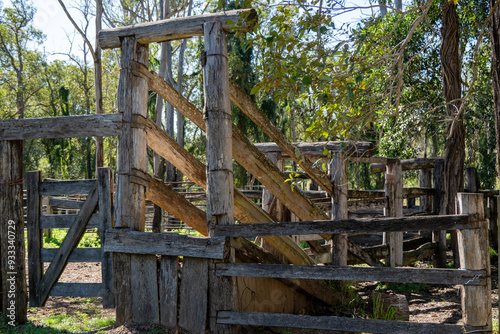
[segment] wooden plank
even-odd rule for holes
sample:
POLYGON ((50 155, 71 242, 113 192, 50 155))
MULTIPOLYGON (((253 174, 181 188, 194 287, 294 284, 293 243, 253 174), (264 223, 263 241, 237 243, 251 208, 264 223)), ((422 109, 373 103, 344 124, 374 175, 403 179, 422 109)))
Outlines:
POLYGON ((217 238, 195 237, 184 235, 180 235, 173 233, 154 233, 125 230, 111 229, 106 232, 106 241, 104 245, 105 252, 114 252, 134 254, 147 254, 177 256, 185 256, 216 259, 222 259, 225 241, 224 238, 217 238))
POLYGON ((51 207, 55 208, 64 209, 80 209, 83 205, 84 201, 76 200, 70 200, 62 198, 54 197, 50 197, 48 203, 51 207))
POLYGON ((131 280, 132 320, 135 323, 157 324, 160 322, 159 305, 157 266, 156 255, 145 255, 131 254, 131 271, 132 275, 131 280))
POLYGON ((105 236, 105 232, 113 227, 113 195, 114 191, 113 172, 110 168, 98 168, 97 179, 97 188, 99 200, 98 201, 100 226, 99 227, 99 232, 101 244, 100 250, 101 262, 102 290, 103 304, 103 308, 114 308, 113 281, 112 254, 104 252, 105 236))
POLYGON ((159 302, 160 324, 168 329, 176 328, 177 324, 178 312, 178 273, 179 269, 178 262, 178 257, 162 256, 160 261, 159 270, 159 302))
POLYGON ((205 333, 207 316, 208 296, 208 260, 185 257, 183 263, 182 278, 180 289, 179 324, 180 327, 190 333, 205 333))
POLYGON ((448 215, 446 216, 425 216, 403 217, 396 217, 369 219, 349 219, 334 221, 309 221, 259 224, 244 224, 229 226, 219 226, 215 228, 215 236, 236 237, 250 237, 272 235, 301 235, 325 233, 333 234, 336 233, 371 233, 389 231, 393 232, 406 231, 430 231, 436 228, 443 229, 475 229, 479 227, 475 216, 461 215, 448 215))
POLYGON ((384 190, 348 190, 348 197, 351 198, 358 198, 362 199, 375 198, 385 198, 385 194, 384 190))
POLYGON ((383 334, 390 333, 441 334, 454 334, 463 333, 463 329, 461 325, 426 323, 415 323, 403 321, 392 321, 371 319, 348 318, 329 316, 315 316, 284 314, 264 313, 224 312, 220 312, 216 320, 221 323, 257 326, 282 327, 286 327, 325 330, 334 330, 350 332, 379 333, 383 334))
POLYGON ((216 274, 222 276, 262 277, 279 278, 314 279, 334 280, 357 281, 370 281, 419 283, 432 284, 447 284, 451 285, 462 284, 469 286, 486 286, 486 270, 438 269, 404 268, 378 267, 328 266, 294 265, 282 264, 238 263, 220 263, 216 265, 216 274))
MULTIPOLYGON (((420 171, 419 176, 419 186, 423 188, 430 188, 432 185, 432 171, 428 169, 424 169, 420 171)), ((420 207, 421 211, 428 213, 431 213, 432 209, 432 199, 429 195, 424 195, 420 197, 420 207)))
POLYGON ((117 136, 121 134, 122 118, 121 114, 104 114, 100 115, 89 115, 67 116, 40 118, 31 118, 4 120, 0 120, 0 140, 24 140, 31 139, 88 137, 99 136, 117 136))
MULTIPOLYGON (((301 151, 291 144, 285 136, 270 120, 264 113, 260 111, 256 104, 246 92, 231 80, 229 87, 232 101, 262 130, 278 145, 280 149, 294 161, 301 166, 304 171, 317 183, 330 194, 332 194, 333 190, 331 182, 326 173, 325 173, 320 169, 313 166, 313 162, 310 161, 308 157, 304 156, 301 151)), ((272 151, 275 153, 282 153, 280 152, 272 151)))
MULTIPOLYGON (((329 141, 327 142, 302 142, 292 143, 293 146, 300 151, 303 155, 320 157, 325 155, 322 153, 326 150, 330 151, 343 152, 348 158, 363 157, 370 157, 373 152, 373 144, 368 142, 351 142, 329 141)), ((273 152, 278 152, 280 151, 284 153, 284 157, 288 157, 284 151, 275 143, 256 143, 255 145, 262 153, 273 152)))
MULTIPOLYGON (((348 208, 347 204, 348 200, 348 189, 347 166, 345 162, 344 155, 340 152, 332 152, 332 157, 330 165, 331 183, 333 189, 331 202, 332 214, 331 220, 340 220, 348 218, 348 208)), ((331 248, 330 248, 333 265, 347 265, 348 247, 347 236, 342 234, 334 234, 331 241, 331 248)))
MULTIPOLYGON (((492 329, 491 285, 491 272, 489 250, 487 221, 483 221, 480 229, 474 230, 460 230, 458 233, 458 240, 460 260, 460 268, 475 270, 483 270, 486 272, 481 275, 476 275, 477 280, 483 276, 486 280, 486 285, 473 287, 470 284, 464 285, 462 296, 462 308, 464 324, 468 326, 478 327, 487 331, 492 329)), ((459 212, 466 214, 477 214, 480 218, 484 218, 484 203, 483 194, 457 193, 459 212)))
MULTIPOLYGON (((444 179, 444 161, 435 163, 433 174, 433 182, 436 193, 433 198, 433 214, 435 215, 446 214, 445 209, 446 210, 444 202, 445 200, 444 179)), ((447 248, 446 236, 447 230, 434 230, 433 233, 433 242, 436 242, 438 246, 437 246, 433 260, 434 267, 441 268, 445 268, 447 263, 447 254, 446 256, 447 248)))
POLYGON ((195 36, 203 36, 203 24, 209 22, 220 22, 225 32, 229 32, 234 28, 235 24, 239 22, 244 24, 237 29, 244 27, 244 31, 251 31, 257 20, 257 12, 253 9, 240 9, 238 10, 226 11, 218 13, 190 16, 186 17, 173 18, 151 22, 138 24, 110 29, 104 29, 99 32, 98 37, 100 47, 104 49, 121 47, 120 39, 123 37, 134 36, 140 44, 148 44, 154 42, 162 42, 189 38, 195 36))
POLYGON ((28 273, 29 277, 29 303, 30 307, 36 307, 40 306, 39 298, 36 296, 43 271, 43 265, 41 261, 41 255, 40 251, 43 245, 40 224, 41 206, 40 204, 41 200, 39 192, 39 186, 41 177, 41 173, 37 171, 27 173, 27 221, 28 243, 28 261, 29 269, 28 273))
POLYGON ((40 196, 48 196, 67 195, 88 194, 95 185, 95 180, 58 180, 56 181, 45 181, 41 182, 39 187, 40 191, 40 196))
POLYGON ((95 183, 94 187, 89 194, 85 203, 80 211, 76 220, 72 227, 69 229, 67 234, 60 247, 57 251, 51 264, 41 279, 39 285, 37 293, 39 304, 43 306, 46 301, 52 286, 56 283, 65 267, 72 250, 76 247, 84 233, 86 225, 97 206, 98 197, 97 194, 97 187, 95 183))
POLYGON ((78 297, 102 297, 102 283, 73 283, 57 282, 52 288, 49 295, 52 296, 78 297))
POLYGON ((131 259, 130 261, 131 254, 117 253, 113 253, 113 289, 115 296, 116 318, 116 323, 121 325, 132 318, 132 308, 131 281, 130 277, 131 273, 131 259))
POLYGON ((436 191, 434 188, 426 187, 427 188, 421 187, 410 187, 408 188, 403 188, 402 193, 403 198, 413 198, 426 195, 428 196, 435 195, 436 191))
MULTIPOLYGON (((72 227, 76 220, 79 214, 70 214, 68 215, 44 215, 40 216, 40 229, 68 229, 72 227)), ((92 215, 86 227, 85 228, 100 228, 99 214, 97 213, 92 215)))
MULTIPOLYGON (((413 170, 417 170, 434 168, 435 164, 444 162, 444 158, 417 158, 413 159, 407 159, 401 160, 402 171, 413 170)), ((370 167, 371 173, 384 173, 386 168, 385 164, 372 164, 370 167)))
MULTIPOLYGON (((100 248, 75 248, 71 253, 67 261, 70 262, 102 262, 102 252, 100 248)), ((57 251, 57 248, 42 248, 40 254, 41 252, 41 262, 48 263, 52 262, 57 251)))
MULTIPOLYGON (((399 159, 394 159, 387 162, 386 168, 385 181, 386 207, 384 211, 386 217, 403 217, 403 190, 402 167, 399 159)), ((386 262, 389 266, 394 267, 402 266, 403 262, 403 232, 385 232, 386 240, 388 246, 389 252, 386 262)))
POLYGON ((1 278, 0 308, 7 319, 8 324, 14 326, 14 323, 23 324, 27 322, 27 307, 28 301, 26 275, 25 227, 23 209, 23 175, 24 171, 23 156, 23 141, 0 141, 0 202, 1 224, 0 228, 1 248, 0 254, 1 260, 1 278))

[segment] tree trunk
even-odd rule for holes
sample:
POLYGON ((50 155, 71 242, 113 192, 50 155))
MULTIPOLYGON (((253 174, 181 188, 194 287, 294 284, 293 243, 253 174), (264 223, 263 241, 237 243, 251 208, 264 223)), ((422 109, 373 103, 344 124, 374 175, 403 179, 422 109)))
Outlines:
MULTIPOLYGON (((102 28, 102 0, 96 0, 96 44, 95 49, 94 70, 95 92, 96 103, 95 104, 95 110, 96 114, 103 114, 102 86, 102 73, 101 50, 97 36, 97 35, 102 28)), ((98 168, 103 167, 104 163, 103 144, 103 137, 96 137, 96 173, 98 168)))
MULTIPOLYGON (((456 199, 457 193, 463 191, 464 181, 463 173, 465 154, 464 128, 462 115, 458 113, 461 103, 461 93, 460 76, 461 70, 459 54, 459 22, 455 4, 445 0, 443 10, 442 42, 440 51, 442 68, 444 89, 444 93, 446 101, 447 127, 447 132, 445 160, 445 180, 444 184, 445 190, 445 199, 446 213, 451 214, 456 214, 456 199)), ((456 236, 456 232, 452 234, 452 247, 454 252, 455 264, 458 265, 458 253, 456 236)))
POLYGON ((497 149, 497 172, 500 177, 500 154, 498 154, 500 151, 500 6, 494 9, 495 0, 490 0, 490 10, 493 10, 491 22, 491 41, 492 53, 491 68, 493 91, 493 95, 495 115, 496 148, 497 149))

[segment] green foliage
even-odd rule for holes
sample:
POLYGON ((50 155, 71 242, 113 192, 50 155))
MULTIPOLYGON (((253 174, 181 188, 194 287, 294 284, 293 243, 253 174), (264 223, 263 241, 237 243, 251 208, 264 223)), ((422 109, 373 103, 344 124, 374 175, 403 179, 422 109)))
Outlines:
MULTIPOLYGON (((67 230, 63 229, 52 229, 50 237, 46 236, 44 239, 43 248, 59 248, 67 234, 67 230)), ((100 237, 96 231, 89 231, 85 233, 77 246, 78 248, 91 247, 97 248, 101 246, 100 243, 100 237)))

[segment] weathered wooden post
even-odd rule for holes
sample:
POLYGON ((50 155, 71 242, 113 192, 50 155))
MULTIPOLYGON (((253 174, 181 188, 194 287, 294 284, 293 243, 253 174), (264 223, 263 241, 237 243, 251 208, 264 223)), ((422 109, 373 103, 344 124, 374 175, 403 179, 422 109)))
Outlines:
POLYGON ((14 323, 24 324, 27 320, 27 294, 26 281, 23 203, 23 141, 0 141, 0 202, 1 226, 0 230, 1 236, 1 278, 2 282, 1 297, 2 312, 8 319, 9 324, 14 325, 14 323))
POLYGON ((27 198, 28 236, 28 240, 29 292, 29 305, 32 307, 36 307, 40 306, 39 299, 36 293, 42 276, 43 266, 41 259, 40 249, 42 248, 42 237, 40 228, 41 200, 39 184, 41 179, 41 175, 40 171, 27 172, 27 198))
MULTIPOLYGON (((204 72, 204 87, 207 151, 207 221, 210 237, 213 233, 213 227, 217 225, 234 224, 233 178, 232 157, 232 125, 229 86, 229 79, 226 35, 222 28, 222 23, 215 22, 203 23, 205 48, 203 56, 204 72)), ((236 285, 233 277, 216 277, 215 272, 215 261, 210 261, 209 272, 208 300, 209 304, 208 315, 209 319, 208 324, 210 333, 236 333, 234 326, 222 325, 217 325, 217 312, 235 310, 235 293, 236 285)), ((234 250, 228 249, 225 261, 230 262, 234 261, 234 250)), ((230 242, 226 242, 227 248, 230 242)))
POLYGON ((484 208, 483 195, 475 193, 458 193, 459 214, 475 214, 478 221, 479 229, 459 230, 458 235, 458 239, 461 269, 477 269, 486 271, 485 284, 476 286, 463 285, 462 302, 462 309, 465 328, 491 330, 492 326, 491 301, 491 275, 489 251, 488 232, 487 223, 484 218, 484 208))
MULTIPOLYGON (((348 195, 348 184, 346 166, 346 162, 342 151, 332 151, 332 158, 330 166, 331 177, 333 189, 332 204, 332 219, 335 220, 348 218, 348 211, 347 207, 348 195)), ((331 245, 331 257, 333 265, 347 265, 348 250, 347 237, 345 234, 336 234, 332 236, 331 245)))
MULTIPOLYGON (((419 186, 425 188, 431 188, 432 186, 432 174, 431 169, 422 169, 420 170, 419 179, 419 186)), ((430 213, 432 209, 432 203, 430 199, 430 196, 426 195, 427 196, 421 196, 419 200, 420 200, 420 210, 421 212, 430 213)))
POLYGON ((98 168, 97 174, 98 196, 99 200, 98 204, 100 221, 99 233, 101 242, 102 254, 101 252, 102 259, 101 268, 103 287, 102 295, 103 301, 103 308, 114 308, 113 281, 112 253, 104 252, 105 232, 113 227, 114 223, 112 210, 113 206, 113 195, 114 191, 113 172, 110 168, 98 168))
MULTIPOLYGON (((384 210, 386 217, 403 217, 403 199, 402 192, 403 188, 402 177, 402 169, 400 159, 388 159, 386 167, 385 184, 386 207, 384 210)), ((386 262, 389 266, 394 267, 402 266, 403 262, 403 232, 386 232, 386 239, 389 251, 389 254, 386 262)))
MULTIPOLYGON (((144 129, 132 125, 133 115, 147 117, 147 100, 148 86, 146 80, 132 73, 132 62, 138 62, 148 66, 148 47, 137 42, 134 37, 124 37, 121 41, 121 67, 118 94, 118 111, 123 114, 123 124, 122 133, 118 140, 118 153, 115 228, 130 228, 137 231, 144 231, 145 223, 145 189, 143 185, 131 182, 131 172, 135 169, 147 172, 146 135, 144 129)), ((117 325, 126 321, 131 320, 137 323, 159 323, 158 296, 156 277, 156 256, 122 254, 116 253, 113 258, 113 269, 117 325)))
MULTIPOLYGON (((444 202, 445 198, 444 187, 444 161, 434 163, 433 181, 435 192, 433 203, 433 215, 440 215, 445 213, 445 207, 444 202)), ((447 247, 446 234, 446 230, 437 230, 433 232, 432 237, 432 241, 437 243, 437 247, 435 251, 433 262, 434 267, 439 268, 445 268, 447 262, 446 255, 447 247)))

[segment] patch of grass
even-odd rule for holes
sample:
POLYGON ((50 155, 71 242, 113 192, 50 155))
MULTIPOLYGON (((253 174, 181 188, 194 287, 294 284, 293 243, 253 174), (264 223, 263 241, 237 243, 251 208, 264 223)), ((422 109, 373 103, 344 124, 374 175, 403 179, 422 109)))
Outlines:
POLYGON ((397 310, 395 307, 389 306, 386 308, 384 308, 384 304, 382 298, 380 294, 376 294, 378 295, 373 299, 373 307, 372 314, 368 317, 373 319, 390 320, 397 320, 396 318, 397 310))
MULTIPOLYGON (((67 229, 52 229, 51 237, 44 237, 44 243, 43 248, 59 248, 67 234, 67 229)), ((96 248, 100 247, 100 239, 99 234, 93 231, 91 232, 87 232, 84 234, 77 247, 79 248, 88 247, 92 247, 96 248)))
POLYGON ((492 246, 491 244, 489 247, 489 251, 490 257, 493 257, 498 255, 498 253, 492 246))
POLYGON ((75 333, 83 333, 93 331, 97 331, 101 329, 115 325, 115 318, 107 318, 100 314, 93 314, 91 315, 81 311, 77 311, 76 313, 69 315, 65 313, 49 315, 45 317, 33 317, 32 321, 42 326, 37 327, 48 327, 57 330, 61 333, 66 333, 70 332, 75 333))

